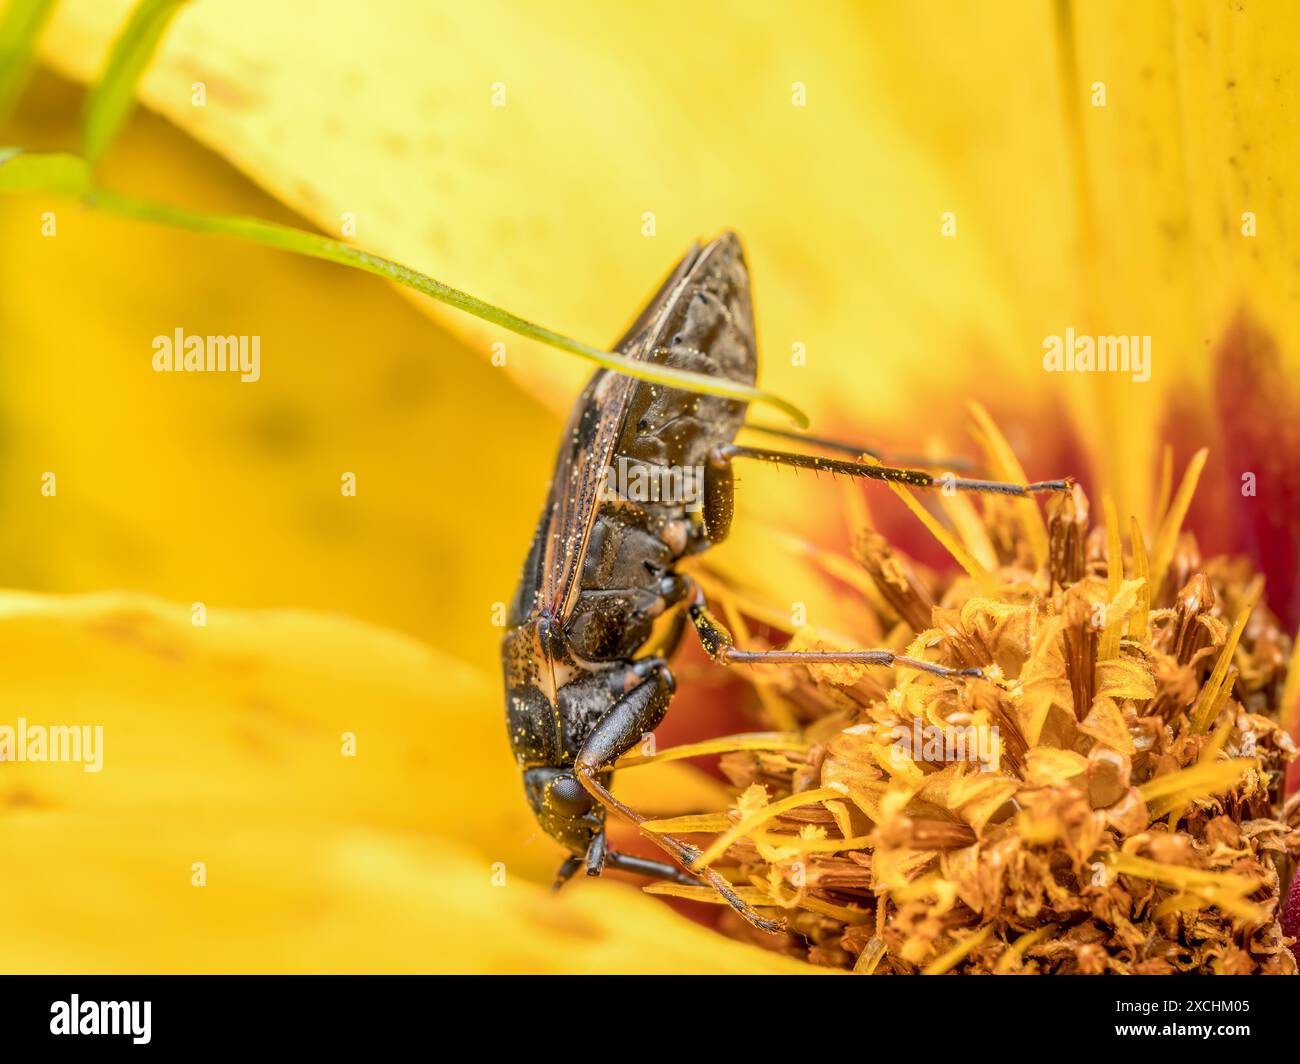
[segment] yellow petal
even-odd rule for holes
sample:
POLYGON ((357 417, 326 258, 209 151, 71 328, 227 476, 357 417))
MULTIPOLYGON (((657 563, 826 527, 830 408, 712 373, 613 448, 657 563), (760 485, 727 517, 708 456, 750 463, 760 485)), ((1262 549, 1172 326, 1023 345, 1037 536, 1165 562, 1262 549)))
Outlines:
MULTIPOLYGON (((460 657, 493 669, 502 630, 493 626, 494 603, 509 601, 542 501, 559 430, 552 416, 518 392, 503 375, 372 278, 290 256, 105 217, 72 203, 34 196, 0 199, 0 223, 9 253, 0 288, 0 346, 23 353, 6 381, 5 435, 0 472, 10 486, 0 537, 0 583, 55 592, 126 586, 184 602, 338 610, 423 636, 460 657), (152 339, 180 328, 188 335, 259 336, 262 376, 254 384, 208 374, 154 373, 152 339), (356 473, 356 496, 342 494, 344 472, 356 473), (56 236, 41 235, 45 211, 55 214, 56 236), (54 473, 57 496, 42 495, 44 473, 54 473)), ((233 212, 286 217, 275 203, 159 119, 140 112, 108 161, 109 178, 119 187, 172 189, 233 212)), ((80 99, 47 77, 36 89, 40 106, 12 136, 75 139, 80 99)))
POLYGON ((578 883, 557 895, 504 869, 504 876, 471 850, 408 832, 337 825, 293 825, 244 818, 221 823, 163 814, 126 819, 101 812, 21 810, 0 818, 0 846, 24 875, 0 877, 0 904, 25 916, 8 929, 0 946, 0 969, 9 972, 372 972, 556 973, 798 973, 818 970, 768 951, 728 940, 679 916, 633 887, 608 880, 578 883), (194 863, 201 862, 206 885, 194 886, 194 863))
MULTIPOLYGON (((679 5, 694 31, 682 38, 679 16, 623 11, 557 21, 519 7, 382 5, 382 18, 342 1, 233 2, 183 11, 141 84, 141 98, 330 233, 355 214, 358 241, 596 343, 613 337, 690 238, 732 225, 746 235, 754 268, 766 383, 809 407, 824 428, 915 440, 918 402, 936 417, 969 395, 1023 409, 1007 436, 1024 453, 1059 405, 1067 407, 1121 513, 1149 514, 1159 425, 1167 397, 1207 396, 1211 359, 1182 357, 1214 346, 1243 311, 1293 360, 1300 304, 1288 277, 1298 209, 1283 192, 1298 163, 1283 147, 1297 81, 1287 4, 1266 2, 1177 13, 1166 6, 1106 2, 1056 6, 1023 0, 989 10, 954 0, 862 12, 818 6, 791 23, 754 4, 679 5), (1136 383, 1123 373, 1043 375, 1043 338, 1065 333, 1152 337, 1152 379, 1136 383), (211 87, 206 107, 192 105, 194 83, 211 87), (576 99, 573 85, 600 86, 576 99)), ((130 0, 67 0, 43 39, 43 58, 64 74, 92 78, 130 0)), ((528 349, 508 370, 559 407, 567 406, 586 370, 557 354, 528 349)), ((767 504, 790 527, 807 523, 808 495, 790 488, 767 504)), ((446 321, 484 355, 495 333, 455 314, 446 321)), ((1042 476, 1081 470, 1029 469, 1042 476)))
MULTIPOLYGON (((87 725, 103 727, 103 769, 90 773, 75 765, 34 762, 5 763, 0 774, 0 801, 47 810, 93 810, 129 818, 163 808, 230 823, 245 819, 366 825, 423 832, 459 839, 489 861, 508 860, 517 873, 548 882, 563 853, 536 827, 506 741, 500 683, 396 633, 333 617, 289 612, 207 611, 204 626, 194 626, 191 611, 142 596, 110 595, 63 598, 8 593, 0 597, 0 638, 5 648, 0 701, 12 711, 0 724, 87 725)), ((620 772, 618 788, 629 800, 666 815, 715 807, 725 800, 720 788, 685 765, 669 764, 620 772)))
MULTIPOLYGON (((359 242, 593 343, 610 342, 691 239, 729 226, 746 237, 756 282, 765 382, 820 411, 823 422, 851 417, 870 434, 908 431, 910 400, 939 384, 956 411, 964 388, 996 366, 1006 385, 1039 379, 1043 313, 1069 306, 1068 270, 1056 236, 1069 187, 1062 155, 1045 156, 1042 144, 1059 145, 1048 18, 1039 5, 1025 5, 983 26, 956 4, 942 14, 1018 61, 986 69, 953 100, 940 101, 925 80, 944 77, 953 57, 934 47, 931 19, 883 10, 866 17, 817 5, 791 22, 753 4, 680 5, 653 15, 619 8, 593 18, 553 19, 513 5, 431 8, 382 3, 382 18, 346 3, 290 0, 268 7, 245 1, 182 11, 140 84, 142 101, 221 153, 295 210, 335 234, 344 212, 355 212, 359 242), (999 151, 935 150, 962 111, 999 151), (945 240, 941 231, 945 210, 958 214, 961 239, 945 240), (206 107, 191 105, 194 82, 208 86, 206 107), (1023 155, 1003 163, 1004 149, 1024 141, 1023 155), (941 379, 921 369, 938 358, 946 369, 941 379), (577 83, 601 87, 575 98, 577 83), (1021 195, 1004 196, 1011 174, 1021 195)), ((43 38, 43 57, 63 74, 91 79, 129 0, 68 0, 43 38)), ((562 356, 529 348, 509 371, 565 407, 586 371, 562 356)), ((455 314, 447 321, 485 355, 497 333, 455 314)))
MULTIPOLYGON (((65 598, 8 593, 0 596, 0 697, 11 744, 0 767, 0 847, 28 873, 1 878, 0 902, 28 916, 0 948, 0 966, 8 970, 501 970, 794 971, 764 951, 728 943, 621 884, 577 885, 556 902, 545 892, 559 855, 534 825, 504 739, 498 683, 397 634, 343 619, 290 612, 210 611, 197 627, 190 610, 140 596, 106 595, 65 598), (36 760, 30 738, 37 727, 102 728, 98 771, 87 746, 84 763, 36 760), (151 932, 138 934, 141 912, 149 912, 151 932), (20 727, 30 739, 19 750, 11 746, 20 727), (198 862, 207 886, 192 885, 198 862)), ((678 763, 630 770, 620 776, 661 774, 652 791, 661 805, 720 802, 719 789, 678 763)))

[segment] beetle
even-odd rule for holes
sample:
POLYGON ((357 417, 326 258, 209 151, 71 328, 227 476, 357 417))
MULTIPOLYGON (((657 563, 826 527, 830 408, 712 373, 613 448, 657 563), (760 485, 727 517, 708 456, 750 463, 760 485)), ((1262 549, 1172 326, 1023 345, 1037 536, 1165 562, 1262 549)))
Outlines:
MULTIPOLYGON (((930 488, 939 487, 1016 495, 1069 489, 1066 479, 1025 485, 934 476, 924 471, 738 445, 746 404, 734 399, 679 390, 603 369, 595 373, 577 401, 560 446, 550 490, 508 615, 502 649, 507 725, 528 801, 541 827, 570 852, 557 874, 557 888, 584 866, 590 876, 610 867, 687 883, 708 882, 752 925, 771 932, 783 926, 756 913, 715 870, 691 868, 700 851, 668 834, 649 836, 676 861, 674 865, 612 851, 605 837, 606 816, 610 811, 639 826, 646 819, 610 793, 613 764, 662 721, 676 686, 668 662, 690 622, 710 657, 718 663, 858 663, 906 666, 953 677, 980 676, 980 669, 952 669, 883 651, 743 651, 710 612, 699 588, 677 565, 726 538, 733 517, 733 462, 739 458, 930 488), (700 470, 690 492, 628 492, 629 470, 640 484, 659 484, 670 473, 700 470), (662 646, 648 647, 655 620, 669 610, 675 612, 662 646)), ((754 385, 757 359, 748 268, 738 236, 726 231, 704 246, 694 243, 614 348, 629 357, 754 385)), ((864 449, 817 439, 821 445, 861 457, 864 449)))

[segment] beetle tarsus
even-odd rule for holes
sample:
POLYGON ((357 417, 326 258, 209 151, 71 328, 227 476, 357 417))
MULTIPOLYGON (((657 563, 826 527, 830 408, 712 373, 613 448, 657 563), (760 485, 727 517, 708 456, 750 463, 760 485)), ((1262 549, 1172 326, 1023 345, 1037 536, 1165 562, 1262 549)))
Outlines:
POLYGON ((581 866, 582 862, 578 856, 570 856, 561 865, 557 872, 551 889, 553 893, 558 892, 574 875, 581 866))

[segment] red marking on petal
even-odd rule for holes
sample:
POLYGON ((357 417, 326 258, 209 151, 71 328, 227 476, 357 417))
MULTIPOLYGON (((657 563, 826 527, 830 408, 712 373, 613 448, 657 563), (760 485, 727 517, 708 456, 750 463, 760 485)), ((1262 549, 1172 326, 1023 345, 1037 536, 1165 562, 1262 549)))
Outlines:
POLYGON ((1265 575, 1267 603, 1290 631, 1300 620, 1300 392, 1286 374, 1275 339, 1243 312, 1234 320, 1215 353, 1214 390, 1222 441, 1218 461, 1222 493, 1200 501, 1218 520, 1206 520, 1205 527, 1225 524, 1233 531, 1229 549, 1248 554, 1265 575), (1254 474, 1256 495, 1243 495, 1243 477, 1254 474))
POLYGON ((1300 936, 1300 875, 1295 875, 1292 880, 1281 918, 1282 933, 1290 938, 1300 936))
MULTIPOLYGON (((685 632, 682 648, 673 660, 672 667, 678 686, 664 721, 655 732, 656 749, 660 749, 757 730, 756 697, 751 686, 731 668, 719 665, 710 660, 699 645, 692 631, 685 632)), ((690 763, 704 769, 717 778, 724 778, 716 768, 718 757, 690 758, 690 763)))
MULTIPOLYGON (((1266 578, 1266 601, 1286 629, 1293 632, 1300 621, 1300 460, 1300 391, 1286 373, 1281 352, 1272 336, 1244 311, 1233 321, 1214 354, 1214 392, 1220 439, 1209 467, 1211 491, 1200 491, 1194 518, 1198 528, 1216 529, 1225 539, 1203 540, 1203 549, 1247 554, 1266 578), (1255 495, 1244 494, 1246 474, 1253 474, 1255 495)), ((1288 771, 1287 793, 1300 787, 1300 764, 1293 764, 1288 771)), ((1294 885, 1289 906, 1293 920, 1300 920, 1294 885)))

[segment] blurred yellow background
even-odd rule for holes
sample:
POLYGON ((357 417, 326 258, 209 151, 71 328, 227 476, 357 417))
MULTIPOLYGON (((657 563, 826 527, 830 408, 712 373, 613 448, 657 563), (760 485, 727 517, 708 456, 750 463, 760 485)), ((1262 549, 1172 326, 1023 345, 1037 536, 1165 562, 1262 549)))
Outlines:
MULTIPOLYGON (((142 105, 101 169, 107 187, 192 207, 284 221, 339 236, 345 215, 356 218, 355 242, 591 344, 609 344, 691 240, 731 227, 743 234, 753 276, 764 385, 811 411, 816 430, 904 448, 970 453, 964 401, 988 404, 1034 478, 1074 473, 1147 521, 1164 442, 1178 458, 1211 445, 1205 542, 1275 560, 1269 590, 1295 606, 1296 394, 1298 208, 1291 199, 1297 74, 1286 4, 997 2, 609 5, 220 0, 181 9, 139 86, 142 105), (1042 338, 1065 331, 1152 336, 1152 380, 1043 373, 1042 338), (1258 502, 1232 494, 1242 468, 1261 472, 1258 502), (1224 379, 1265 383, 1224 404, 1224 379)), ((543 880, 557 853, 529 823, 500 723, 493 604, 509 598, 543 497, 560 425, 588 367, 381 282, 325 263, 107 217, 76 203, 31 196, 0 201, 0 490, 0 581, 23 592, 137 592, 162 599, 15 599, 0 646, 0 688, 10 715, 90 713, 114 720, 103 779, 3 767, 0 842, 45 871, 0 888, 15 906, 56 896, 66 915, 89 904, 67 881, 98 891, 105 831, 147 841, 121 850, 95 910, 104 920, 169 897, 178 948, 96 938, 92 928, 55 950, 37 929, 0 966, 190 969, 708 967, 712 941, 624 886, 586 883, 575 891, 631 921, 668 921, 683 938, 640 936, 635 960, 600 938, 620 924, 600 917, 583 947, 513 952, 491 933, 437 956, 450 925, 494 910, 486 868, 497 859, 543 880), (151 339, 175 330, 261 336, 261 381, 153 373, 151 339), (204 925, 192 908, 185 814, 207 821, 248 884, 204 925), (313 897, 296 935, 217 948, 224 926, 284 917, 260 894, 262 853, 304 850, 268 876, 313 897), (196 600, 228 619, 226 656, 259 663, 233 682, 201 681, 213 650, 187 621, 196 600), (187 671, 157 674, 69 636, 120 631, 123 645, 169 645, 187 671), (336 736, 353 719, 388 736, 360 753, 370 784, 341 777, 336 736), (327 926, 338 948, 315 953, 306 943, 327 926), (330 879, 344 853, 371 864, 330 879), (392 874, 394 898, 360 881, 392 874), (67 817, 52 835, 24 818, 67 817), (254 610, 298 611, 267 627, 254 610), (357 497, 340 495, 343 472, 357 473, 357 497), (40 494, 44 472, 58 474, 57 497, 40 494), (506 367, 488 362, 494 341, 506 343, 506 367), (424 934, 392 934, 407 915, 424 934)), ((788 541, 843 542, 852 529, 824 484, 746 470, 734 542, 718 550, 718 565, 774 604, 804 601, 827 628, 852 606, 788 541)), ((0 140, 34 149, 76 149, 83 92, 132 5, 125 0, 63 0, 40 39, 40 68, 0 140)), ((520 885, 518 939, 564 921, 520 885)), ((684 810, 710 786, 682 771, 649 795, 684 810)), ((890 496, 868 495, 885 522, 903 520, 890 496)), ((755 951, 716 964, 775 964, 755 951)))

